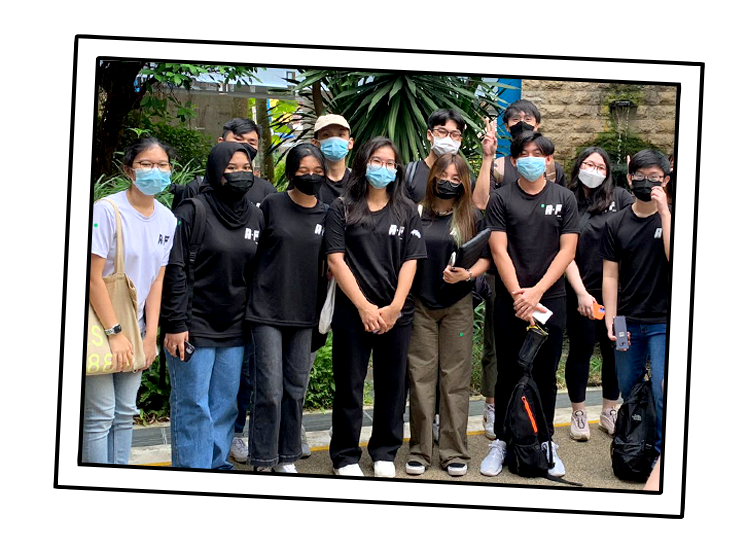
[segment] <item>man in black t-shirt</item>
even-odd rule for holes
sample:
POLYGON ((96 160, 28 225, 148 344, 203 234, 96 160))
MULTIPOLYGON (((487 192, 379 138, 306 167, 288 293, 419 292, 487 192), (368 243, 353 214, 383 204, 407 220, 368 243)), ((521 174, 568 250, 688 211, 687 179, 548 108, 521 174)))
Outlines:
MULTIPOLYGON (((520 174, 519 180, 493 192, 486 213, 486 224, 491 229, 490 248, 499 276, 496 286, 494 325, 498 370, 495 392, 495 418, 494 431, 497 439, 490 444, 490 450, 479 469, 483 475, 495 476, 500 473, 506 453, 505 414, 512 390, 523 374, 523 369, 518 364, 518 355, 525 340, 528 326, 534 323, 533 312, 549 310, 553 313, 544 326, 549 335, 534 359, 532 375, 539 389, 542 407, 550 436, 554 431, 553 426, 557 391, 556 373, 561 354, 566 315, 565 287, 562 274, 574 258, 579 230, 577 204, 574 194, 567 189, 546 180, 545 172, 552 160, 554 146, 550 140, 538 133, 524 132, 511 143, 511 155, 513 164, 520 174)), ((565 469, 557 453, 557 444, 552 443, 553 466, 547 473, 558 477, 565 474, 565 469)))
POLYGON ((346 155, 353 149, 354 140, 351 136, 348 121, 342 116, 333 114, 319 117, 314 126, 314 136, 311 143, 320 149, 325 158, 326 166, 326 178, 319 190, 318 195, 319 200, 330 206, 335 199, 342 195, 349 178, 351 170, 346 167, 346 155))
POLYGON ((669 308, 670 290, 670 256, 671 214, 665 189, 669 181, 669 160, 661 153, 654 150, 643 150, 633 156, 629 164, 627 178, 636 198, 632 207, 622 210, 607 220, 600 253, 603 259, 602 295, 605 309, 605 320, 610 340, 614 341, 613 320, 615 316, 626 316, 629 344, 628 351, 615 351, 615 365, 619 386, 624 399, 628 398, 633 386, 642 379, 646 371, 646 363, 650 362, 651 384, 657 415, 657 451, 661 452, 663 405, 662 381, 664 377, 666 342, 666 326, 669 308))

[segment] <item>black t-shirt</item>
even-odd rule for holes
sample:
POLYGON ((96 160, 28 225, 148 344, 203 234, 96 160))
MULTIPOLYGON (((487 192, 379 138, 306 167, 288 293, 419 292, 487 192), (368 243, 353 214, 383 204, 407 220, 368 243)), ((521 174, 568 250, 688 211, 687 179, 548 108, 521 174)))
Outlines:
POLYGON ((247 197, 251 202, 257 206, 259 206, 263 200, 267 195, 277 193, 277 190, 274 185, 266 180, 255 176, 253 185, 247 193, 247 197))
MULTIPOLYGON (((413 288, 414 293, 428 309, 444 309, 458 302, 472 291, 473 283, 469 281, 452 284, 446 283, 443 279, 442 274, 449 262, 451 254, 459 248, 451 232, 451 225, 453 214, 434 217, 427 212, 423 212, 421 219, 425 244, 427 252, 427 259, 419 263, 418 269, 413 288)), ((484 221, 479 210, 474 209, 475 233, 479 233, 484 228, 484 221)), ((489 250, 482 257, 490 257, 489 250)))
MULTIPOLYGON (((425 196, 428 177, 431 169, 423 159, 416 162, 418 163, 413 177, 410 182, 407 182, 406 191, 409 198, 416 203, 419 204, 425 196)), ((476 181, 472 173, 470 174, 471 182, 471 189, 473 193, 476 181)))
POLYGON ((318 195, 317 195, 320 200, 327 205, 331 205, 335 199, 339 197, 343 194, 345 187, 348 182, 351 172, 351 170, 347 168, 342 179, 340 181, 336 182, 327 177, 325 179, 319 190, 318 195))
POLYGON ((662 233, 661 216, 657 213, 645 218, 637 217, 630 206, 610 217, 605 223, 605 232, 600 251, 602 259, 619 263, 619 285, 617 314, 626 316, 628 322, 642 324, 659 324, 667 322, 670 290, 669 275, 669 263, 665 255, 662 233))
MULTIPOLYGON (((564 187, 547 182, 543 190, 535 195, 526 194, 517 183, 501 187, 492 193, 486 211, 486 223, 491 230, 506 232, 508 241, 508 252, 513 264, 521 288, 529 288, 538 283, 544 275, 560 249, 560 236, 569 233, 579 233, 577 204, 574 194, 564 187)), ((563 276, 545 292, 542 300, 566 296, 563 276)))
POLYGON ((260 237, 256 261, 256 267, 247 308, 246 319, 252 322, 276 326, 310 327, 318 324, 318 315, 316 310, 324 257, 323 253, 325 220, 328 206, 319 201, 313 208, 305 208, 295 203, 287 192, 267 196, 259 207, 265 218, 265 228, 260 237))
MULTIPOLYGON (((634 201, 633 196, 622 187, 615 187, 613 199, 608 209, 598 214, 592 214, 581 229, 576 252, 575 261, 580 273, 584 286, 589 293, 595 292, 601 294, 603 264, 600 253, 601 243, 604 237, 604 228, 606 221, 616 213, 632 205, 634 201)), ((579 221, 583 223, 586 210, 590 207, 590 201, 579 203, 579 221)))
POLYGON ((170 333, 190 332, 190 341, 196 346, 236 346, 244 344, 243 327, 249 287, 253 270, 253 258, 257 250, 258 239, 264 228, 263 213, 256 207, 252 205, 249 221, 246 225, 236 229, 229 229, 221 223, 205 200, 204 194, 194 198, 205 203, 206 223, 205 234, 194 264, 194 279, 192 309, 192 316, 188 315, 187 267, 189 263, 189 246, 195 215, 194 205, 187 203, 180 204, 175 212, 178 219, 178 226, 164 282, 161 314, 163 332, 170 333))
MULTIPOLYGON (((520 174, 511 162, 511 156, 506 156, 496 160, 495 162, 503 161, 504 165, 503 178, 502 182, 497 182, 494 177, 494 170, 492 170, 490 174, 491 184, 491 189, 503 187, 512 182, 516 182, 520 178, 520 174)), ((564 187, 566 187, 566 177, 562 166, 555 160, 555 183, 564 187)))
MULTIPOLYGON (((345 260, 367 300, 379 307, 389 306, 395 295, 400 270, 404 262, 415 259, 423 259, 427 257, 419 214, 415 205, 410 204, 411 211, 407 219, 400 223, 396 220, 389 202, 383 209, 371 213, 373 225, 365 227, 361 224, 347 227, 345 223, 344 206, 342 198, 334 201, 329 210, 326 220, 325 242, 327 254, 343 252, 345 260)), ((399 326, 409 324, 413 318, 414 303, 410 293, 405 302, 399 320, 395 323, 399 326)), ((336 297, 336 311, 341 307, 354 307, 339 286, 336 297)), ((337 316, 335 311, 333 323, 337 322, 337 316)))

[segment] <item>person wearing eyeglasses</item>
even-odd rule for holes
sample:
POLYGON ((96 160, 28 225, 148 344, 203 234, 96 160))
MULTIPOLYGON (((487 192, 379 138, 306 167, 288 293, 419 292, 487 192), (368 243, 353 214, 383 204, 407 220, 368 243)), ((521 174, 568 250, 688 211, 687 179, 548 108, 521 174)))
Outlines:
POLYGON ((392 141, 384 137, 376 137, 364 144, 355 157, 348 185, 343 195, 332 203, 326 219, 325 240, 330 269, 338 285, 332 324, 333 335, 332 358, 335 389, 332 417, 333 426, 330 453, 335 475, 361 476, 359 440, 363 414, 363 390, 369 359, 372 353, 375 406, 371 438, 367 446, 376 477, 392 477, 396 476, 394 458, 403 441, 403 417, 405 405, 407 354, 415 303, 410 294, 419 259, 427 258, 417 206, 406 197, 403 186, 403 168, 400 155, 392 141))
POLYGON ((599 426, 610 435, 614 434, 619 392, 614 364, 614 354, 604 321, 594 319, 594 303, 603 305, 602 288, 602 263, 599 251, 604 234, 604 225, 608 219, 633 204, 634 200, 631 194, 623 188, 614 186, 610 159, 606 151, 598 147, 588 147, 578 156, 572 168, 570 188, 577 198, 580 224, 580 232, 575 259, 566 269, 567 333, 569 340, 569 351, 565 367, 566 385, 572 408, 570 438, 585 442, 590 436, 585 400, 591 358, 595 344, 599 343, 602 360, 602 405, 599 426))
POLYGON ((166 274, 166 281, 162 304, 162 327, 171 383, 170 406, 170 426, 173 467, 206 469, 233 469, 229 456, 237 413, 237 399, 244 349, 247 338, 244 320, 258 239, 265 226, 262 212, 246 196, 254 181, 251 164, 256 151, 244 143, 222 142, 213 147, 207 160, 206 181, 211 188, 177 207, 178 229, 166 274), (198 208, 205 212, 205 232, 201 242, 190 241, 198 230, 198 208), (188 343, 195 348, 192 355, 185 349, 188 343), (188 286, 191 271, 193 275, 192 287, 188 286))
POLYGON ((664 377, 667 320, 670 300, 670 265, 671 213, 665 188, 669 182, 670 163, 660 151, 646 149, 635 154, 629 162, 627 178, 635 196, 634 204, 612 216, 606 222, 600 252, 603 262, 602 292, 605 310, 605 318, 609 339, 616 342, 613 327, 613 318, 618 315, 626 317, 629 345, 627 351, 615 351, 615 368, 620 390, 624 399, 628 399, 633 386, 642 379, 646 371, 646 364, 650 364, 651 384, 657 415, 657 452, 661 452, 663 408, 663 393, 661 384, 664 377))
MULTIPOLYGON (((127 366, 133 359, 133 345, 121 331, 103 277, 114 273, 116 254, 116 218, 112 205, 106 201, 97 201, 93 207, 90 279, 90 302, 106 333, 112 354, 112 365, 119 372, 85 377, 82 461, 89 463, 127 464, 131 450, 133 417, 137 413, 136 400, 141 378, 141 371, 133 372, 127 366)), ((120 212, 124 251, 124 271, 136 287, 138 302, 138 319, 143 340, 147 368, 157 357, 157 332, 164 275, 173 243, 177 220, 169 210, 153 197, 170 185, 172 148, 153 137, 141 139, 126 150, 123 157, 124 172, 132 183, 128 189, 108 196, 120 212)))
POLYGON ((467 445, 467 428, 472 364, 473 304, 472 296, 473 280, 487 270, 490 264, 489 253, 467 269, 450 266, 450 257, 460 246, 473 238, 483 225, 481 213, 472 206, 469 166, 458 154, 446 154, 437 158, 429 173, 425 196, 420 206, 423 236, 427 251, 427 259, 420 263, 413 288, 415 308, 408 358, 408 369, 410 381, 410 451, 406 466, 406 473, 419 476, 431 465, 433 453, 433 418, 439 392, 439 435, 438 442, 440 466, 452 477, 466 474, 470 457, 467 445))

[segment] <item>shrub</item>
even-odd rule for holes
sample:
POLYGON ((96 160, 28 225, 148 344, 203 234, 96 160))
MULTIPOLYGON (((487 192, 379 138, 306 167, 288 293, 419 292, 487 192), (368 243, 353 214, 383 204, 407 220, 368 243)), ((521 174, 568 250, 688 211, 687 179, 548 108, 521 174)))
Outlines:
POLYGON ((329 332, 325 345, 319 349, 311 372, 308 390, 306 395, 305 408, 312 409, 324 409, 332 407, 334 391, 335 387, 333 378, 332 363, 332 332, 329 332))

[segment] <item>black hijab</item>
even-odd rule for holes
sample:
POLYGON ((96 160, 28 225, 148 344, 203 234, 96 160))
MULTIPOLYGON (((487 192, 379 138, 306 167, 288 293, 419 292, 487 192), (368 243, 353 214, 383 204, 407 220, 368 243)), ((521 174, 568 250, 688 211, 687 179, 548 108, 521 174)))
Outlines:
POLYGON ((250 161, 253 161, 257 151, 245 143, 229 142, 223 141, 213 147, 209 155, 206 168, 205 181, 209 186, 205 192, 206 199, 216 216, 226 227, 235 229, 245 225, 249 220, 252 206, 246 195, 239 199, 233 199, 221 192, 223 174, 232 157, 236 152, 241 151, 247 154, 250 161))

